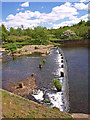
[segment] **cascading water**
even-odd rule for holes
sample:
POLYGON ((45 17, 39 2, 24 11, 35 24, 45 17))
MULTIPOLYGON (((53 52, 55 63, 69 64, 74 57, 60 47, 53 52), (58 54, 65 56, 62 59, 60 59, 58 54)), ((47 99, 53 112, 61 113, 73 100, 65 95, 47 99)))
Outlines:
POLYGON ((58 77, 55 77, 59 80, 62 85, 62 90, 61 92, 57 92, 56 88, 53 86, 53 88, 49 90, 48 89, 46 90, 47 89, 43 90, 43 91, 39 89, 34 91, 34 93, 32 95, 35 99, 44 104, 49 106, 50 107, 55 107, 59 108, 60 112, 61 111, 69 112, 69 92, 68 79, 67 66, 65 58, 63 52, 59 47, 57 50, 56 48, 56 52, 58 53, 57 61, 59 66, 55 73, 52 74, 54 74, 58 77))

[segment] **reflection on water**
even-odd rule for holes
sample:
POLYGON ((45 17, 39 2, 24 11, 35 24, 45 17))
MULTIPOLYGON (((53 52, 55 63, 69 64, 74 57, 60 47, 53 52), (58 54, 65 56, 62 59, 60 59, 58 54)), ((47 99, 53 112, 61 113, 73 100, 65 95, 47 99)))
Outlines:
POLYGON ((88 113, 88 48, 86 47, 67 47, 65 48, 66 47, 62 48, 64 52, 65 56, 67 60, 68 65, 69 79, 70 95, 70 104, 71 112, 77 112, 88 113))
POLYGON ((9 90, 9 87, 7 87, 11 84, 17 83, 17 82, 22 80, 28 77, 31 77, 31 74, 34 73, 35 73, 34 76, 37 80, 37 83, 38 87, 43 88, 50 88, 52 85, 52 80, 53 78, 57 78, 60 74, 58 71, 59 67, 60 69, 59 60, 58 62, 59 55, 57 51, 55 50, 57 49, 52 49, 50 55, 49 55, 45 57, 36 57, 22 56, 18 57, 15 59, 13 60, 10 56, 10 59, 8 56, 8 59, 4 58, 3 65, 3 74, 2 72, 3 80, 3 88, 9 90), (39 67, 39 63, 42 61, 43 62, 43 58, 47 59, 45 64, 43 63, 43 67, 40 71, 39 67))
MULTIPOLYGON (((52 79, 55 78, 59 78, 60 76, 59 70, 60 68, 60 64, 59 66, 60 61, 58 52, 54 49, 52 49, 50 55, 49 55, 45 57, 38 57, 20 56, 13 60, 11 57, 4 58, 3 65, 2 78, 3 88, 9 90, 9 85, 12 84, 16 83, 28 77, 31 77, 31 73, 35 73, 34 77, 37 79, 37 84, 38 88, 52 88, 52 79), (39 69, 39 63, 44 60, 42 59, 45 58, 46 60, 46 62, 43 66, 42 70, 39 69)), ((88 48, 84 47, 68 47, 66 48, 62 48, 64 52, 68 65, 69 80, 70 94, 70 106, 71 112, 79 112, 88 113, 88 75, 88 48)))

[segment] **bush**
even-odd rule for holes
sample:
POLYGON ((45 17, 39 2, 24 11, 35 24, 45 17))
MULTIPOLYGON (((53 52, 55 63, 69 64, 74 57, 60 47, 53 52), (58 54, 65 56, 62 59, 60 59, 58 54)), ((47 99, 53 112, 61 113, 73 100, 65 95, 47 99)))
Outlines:
POLYGON ((28 50, 25 50, 26 53, 28 50))
POLYGON ((38 49, 38 47, 36 45, 34 49, 38 49))
POLYGON ((61 91, 62 87, 62 85, 59 81, 58 79, 53 79, 53 83, 57 90, 60 91, 61 91))
POLYGON ((40 68, 42 68, 42 62, 40 62, 39 67, 40 68))
POLYGON ((18 51, 19 55, 22 51, 20 50, 18 51))
POLYGON ((41 61, 39 65, 41 65, 42 67, 42 63, 41 61))
POLYGON ((43 59, 43 62, 46 63, 46 59, 43 59))

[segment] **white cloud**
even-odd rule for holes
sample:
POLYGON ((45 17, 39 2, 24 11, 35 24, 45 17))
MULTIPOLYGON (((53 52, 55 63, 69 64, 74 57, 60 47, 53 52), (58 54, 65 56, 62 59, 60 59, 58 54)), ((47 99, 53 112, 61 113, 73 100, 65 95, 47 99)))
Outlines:
POLYGON ((80 0, 80 2, 86 2, 86 0, 80 0))
POLYGON ((17 10, 18 11, 20 11, 19 7, 17 10))
POLYGON ((24 8, 17 8, 17 11, 24 10, 24 8))
POLYGON ((78 23, 82 20, 87 21, 88 19, 88 14, 85 15, 79 18, 75 17, 71 18, 71 21, 65 21, 59 24, 54 24, 51 26, 55 29, 65 26, 70 26, 78 23))
POLYGON ((76 9, 83 10, 83 9, 86 10, 88 9, 88 4, 80 3, 75 3, 74 6, 76 9))
POLYGON ((20 5, 22 7, 29 7, 29 2, 26 2, 20 5))
POLYGON ((24 10, 24 8, 21 8, 21 10, 24 10))
MULTIPOLYGON (((8 15, 6 19, 7 21, 3 23, 7 26, 10 27, 11 27, 11 26, 15 28, 18 26, 23 25, 24 27, 24 28, 36 26, 40 25, 41 23, 44 24, 46 23, 53 26, 54 28, 56 28, 60 26, 63 26, 70 25, 78 23, 81 19, 83 19, 87 20, 87 16, 83 16, 80 18, 79 18, 76 16, 80 13, 78 13, 76 8, 69 2, 66 2, 65 4, 58 6, 54 7, 51 12, 46 14, 47 13, 40 13, 39 11, 35 11, 33 12, 29 10, 24 11, 26 12, 21 12, 21 11, 15 15, 12 14, 8 15), (61 20, 63 20, 64 18, 68 18, 70 21, 63 22, 59 24, 55 24, 53 25, 53 22, 57 22, 55 21, 63 19, 61 20), (32 19, 33 18, 35 19, 32 19)), ((25 8, 21 8, 22 10, 25 8)), ((18 10, 20 10, 19 8, 18 10)))
POLYGON ((51 13, 47 14, 42 14, 41 18, 42 20, 42 22, 49 22, 50 21, 55 22, 57 20, 63 19, 67 17, 74 16, 72 15, 77 15, 78 14, 77 10, 73 7, 72 7, 71 3, 68 2, 63 5, 59 6, 53 8, 51 13))

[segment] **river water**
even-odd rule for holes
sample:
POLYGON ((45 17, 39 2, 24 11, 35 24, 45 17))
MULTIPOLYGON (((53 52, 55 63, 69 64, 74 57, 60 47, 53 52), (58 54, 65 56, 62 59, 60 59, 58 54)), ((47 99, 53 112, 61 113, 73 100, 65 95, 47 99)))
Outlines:
POLYGON ((80 113, 88 113, 88 51, 90 51, 90 49, 87 48, 89 47, 80 47, 82 46, 78 47, 80 46, 76 47, 72 47, 68 46, 70 47, 64 47, 62 48, 64 52, 67 62, 68 67, 69 81, 69 85, 70 91, 69 89, 70 97, 70 112, 72 113, 76 112, 75 113, 79 112, 80 113))
MULTIPOLYGON (((34 73, 34 78, 35 76, 38 88, 39 89, 52 89, 52 82, 53 78, 59 78, 60 76, 60 57, 56 49, 52 49, 50 53, 50 54, 45 57, 38 57, 23 56, 17 57, 14 59, 11 57, 4 57, 2 71, 2 88, 7 89, 5 90, 10 90, 9 87, 11 85, 15 84, 20 81, 27 78, 27 77, 31 77, 31 74, 34 73), (39 67, 39 63, 42 62, 43 58, 47 59, 45 64, 43 64, 43 67, 40 71, 39 67)), ((80 112, 87 113, 88 107, 87 102, 88 92, 87 94, 88 88, 88 67, 88 51, 87 53, 88 49, 85 47, 81 47, 75 48, 77 47, 70 48, 70 47, 68 48, 61 48, 63 49, 66 60, 67 60, 69 77, 69 81, 70 107, 70 112, 80 112)))

